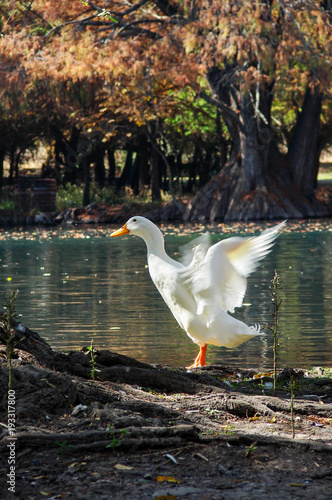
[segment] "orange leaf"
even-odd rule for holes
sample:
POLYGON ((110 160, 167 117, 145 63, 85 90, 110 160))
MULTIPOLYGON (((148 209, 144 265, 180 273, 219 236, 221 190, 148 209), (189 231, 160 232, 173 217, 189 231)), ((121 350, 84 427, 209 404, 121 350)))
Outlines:
POLYGON ((156 481, 160 482, 167 481, 165 482, 175 483, 179 483, 181 482, 177 479, 173 477, 169 476, 157 476, 156 479, 156 481))

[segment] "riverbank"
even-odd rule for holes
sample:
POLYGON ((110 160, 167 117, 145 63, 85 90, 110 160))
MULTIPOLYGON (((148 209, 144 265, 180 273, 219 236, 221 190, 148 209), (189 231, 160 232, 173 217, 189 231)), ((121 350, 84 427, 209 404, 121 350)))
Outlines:
MULTIPOLYGON (((278 397, 273 396, 271 374, 259 374, 254 370, 238 370, 219 365, 192 370, 155 366, 108 351, 96 351, 94 364, 88 351, 56 352, 35 333, 22 325, 15 332, 13 392, 15 397, 14 428, 8 426, 7 409, 3 404, 0 411, 1 490, 7 492, 9 440, 14 443, 14 471, 15 495, 10 489, 5 498, 71 498, 84 499, 97 498, 122 500, 180 498, 238 499, 253 496, 257 499, 325 499, 330 495, 332 476, 332 386, 331 369, 317 369, 313 371, 285 369, 278 371, 278 397), (295 398, 292 418, 291 379, 294 383, 295 398), (96 381, 91 379, 91 369, 95 369, 96 381)), ((8 372, 4 345, 0 346, 0 389, 2 401, 6 401, 8 372)))
MULTIPOLYGON (((17 227, 70 225, 79 225, 86 224, 93 225, 114 224, 123 223, 129 218, 134 215, 142 215, 148 218, 154 222, 183 222, 185 219, 186 210, 191 201, 190 197, 185 196, 181 201, 171 201, 160 203, 136 203, 110 204, 106 202, 98 203, 92 203, 85 207, 79 206, 67 208, 59 212, 45 213, 34 209, 28 213, 12 211, 4 211, 0 212, 0 227, 4 228, 17 227)), ((332 181, 328 178, 318 182, 318 186, 315 192, 316 198, 316 202, 323 208, 319 212, 321 217, 332 217, 332 181)), ((204 218, 198 220, 203 223, 204 218)))

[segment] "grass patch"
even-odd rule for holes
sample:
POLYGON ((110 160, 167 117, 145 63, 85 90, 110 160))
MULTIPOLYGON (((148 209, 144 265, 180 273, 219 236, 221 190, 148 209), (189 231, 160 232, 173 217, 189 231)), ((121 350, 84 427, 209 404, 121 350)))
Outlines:
MULTIPOLYGON (((151 202, 151 190, 147 189, 142 195, 135 195, 132 189, 128 187, 124 187, 123 189, 117 190, 110 186, 100 187, 95 183, 91 183, 90 190, 90 203, 101 203, 106 202, 112 205, 124 204, 130 207, 144 204, 147 209, 151 209, 159 204, 159 202, 151 202)), ((56 196, 56 202, 57 210, 60 211, 70 208, 83 206, 82 205, 84 186, 80 185, 72 185, 68 184, 64 187, 59 187, 56 196)), ((165 202, 171 200, 171 196, 167 193, 161 192, 161 201, 165 202)))

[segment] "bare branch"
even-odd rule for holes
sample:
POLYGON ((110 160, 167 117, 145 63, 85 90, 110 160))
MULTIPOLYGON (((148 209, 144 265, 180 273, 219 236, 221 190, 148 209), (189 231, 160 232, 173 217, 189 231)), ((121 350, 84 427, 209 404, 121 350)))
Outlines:
MULTIPOLYGON (((53 28, 44 35, 44 39, 45 39, 50 35, 59 31, 64 27, 69 25, 76 24, 87 24, 87 21, 89 21, 93 19, 98 16, 98 14, 94 14, 94 15, 81 19, 77 20, 77 19, 69 21, 66 22, 53 28)), ((88 23, 91 24, 92 24, 92 22, 88 23)))

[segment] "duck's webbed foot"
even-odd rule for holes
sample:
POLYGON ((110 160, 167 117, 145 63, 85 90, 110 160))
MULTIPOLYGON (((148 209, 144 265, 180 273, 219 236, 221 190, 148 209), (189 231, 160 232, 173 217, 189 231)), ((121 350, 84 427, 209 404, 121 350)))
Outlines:
POLYGON ((188 369, 196 368, 205 366, 206 365, 205 358, 207 348, 207 344, 206 344, 202 347, 200 347, 200 349, 199 353, 196 358, 193 364, 193 365, 186 367, 188 369))

